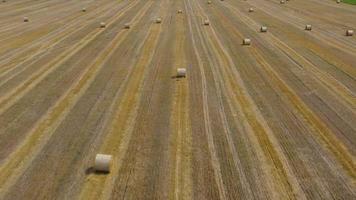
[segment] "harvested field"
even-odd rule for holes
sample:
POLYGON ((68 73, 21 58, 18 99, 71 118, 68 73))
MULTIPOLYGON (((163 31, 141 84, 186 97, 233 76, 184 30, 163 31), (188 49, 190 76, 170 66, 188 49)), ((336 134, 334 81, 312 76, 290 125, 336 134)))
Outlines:
POLYGON ((290 0, 281 5, 280 0, 211 0, 155 0, 8 0, 0 3, 0 200, 79 199, 215 199, 347 199, 356 199, 356 36, 346 36, 346 30, 356 30, 356 6, 329 0, 290 0), (105 154, 98 165, 94 166, 96 154, 105 154), (244 45, 243 39, 250 39, 249 45, 244 45), (305 30, 307 24, 312 26, 312 31, 305 30), (186 70, 178 73, 180 67, 186 70), (105 173, 95 169, 104 169, 105 173), (261 27, 266 27, 262 34, 261 27))

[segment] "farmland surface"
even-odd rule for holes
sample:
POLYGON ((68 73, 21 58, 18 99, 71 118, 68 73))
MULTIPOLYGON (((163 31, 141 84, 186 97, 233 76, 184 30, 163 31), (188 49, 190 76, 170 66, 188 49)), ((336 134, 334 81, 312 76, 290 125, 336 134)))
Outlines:
POLYGON ((82 199, 86 200, 111 199, 234 199, 282 199, 338 199, 351 200, 356 198, 356 36, 345 36, 346 30, 356 28, 356 6, 329 0, 291 0, 281 5, 279 0, 212 0, 210 5, 206 0, 9 0, 0 3, 0 200, 82 199), (110 173, 97 173, 93 168, 96 153, 113 155, 110 173), (187 68, 186 78, 176 77, 176 68, 187 68), (251 38, 251 45, 241 45, 244 38, 251 38), (312 31, 305 31, 305 24, 312 24, 312 31), (268 32, 260 32, 260 26, 268 26, 268 32), (156 23, 157 16, 162 18, 162 23, 156 23), (204 20, 209 20, 209 25, 204 25, 204 20), (99 27, 102 21, 106 27, 99 27), (124 28, 127 22, 131 28, 124 28))

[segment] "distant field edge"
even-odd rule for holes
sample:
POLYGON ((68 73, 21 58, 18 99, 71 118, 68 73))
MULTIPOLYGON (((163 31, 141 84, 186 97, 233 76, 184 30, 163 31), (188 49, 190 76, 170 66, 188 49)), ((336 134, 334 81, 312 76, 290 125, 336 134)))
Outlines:
POLYGON ((354 5, 356 5, 356 0, 342 0, 342 2, 354 5))

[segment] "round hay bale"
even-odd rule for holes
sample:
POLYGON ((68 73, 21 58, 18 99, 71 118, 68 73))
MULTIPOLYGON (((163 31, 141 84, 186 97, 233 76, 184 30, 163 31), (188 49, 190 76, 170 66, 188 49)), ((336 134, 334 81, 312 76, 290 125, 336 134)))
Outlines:
POLYGON ((285 2, 286 1, 282 0, 280 2, 280 4, 285 4, 285 2))
POLYGON ((162 19, 159 17, 156 18, 156 23, 158 24, 162 22, 162 19))
POLYGON ((177 71, 177 77, 186 77, 186 68, 178 68, 177 71))
POLYGON ((249 8, 248 12, 249 11, 250 12, 254 12, 254 9, 253 8, 249 8))
POLYGON ((336 3, 339 3, 337 4, 341 3, 341 0, 336 0, 336 3))
POLYGON ((243 40, 243 45, 250 45, 251 43, 251 39, 247 38, 246 38, 244 39, 243 40))
POLYGON ((86 12, 86 8, 84 8, 86 7, 82 8, 82 12, 86 12))
POLYGON ((261 26, 260 31, 263 32, 267 32, 267 27, 265 26, 261 26))
POLYGON ((101 154, 97 154, 95 158, 94 170, 100 172, 110 172, 110 167, 112 159, 112 157, 111 155, 101 154))
POLYGON ((125 29, 130 29, 130 23, 125 23, 124 26, 125 29))
POLYGON ((181 10, 178 10, 179 15, 180 14, 184 12, 180 9, 181 10))
POLYGON ((102 22, 100 24, 100 28, 105 28, 106 27, 106 23, 102 22))
POLYGON ((29 18, 28 17, 24 17, 23 20, 25 22, 29 22, 29 18))
POLYGON ((204 25, 208 26, 209 24, 210 26, 210 23, 208 19, 204 20, 204 25))
POLYGON ((305 30, 311 31, 312 30, 312 26, 309 24, 305 26, 305 30))
POLYGON ((207 4, 212 4, 212 2, 210 1, 208 1, 207 4))
POLYGON ((354 32, 354 30, 347 30, 346 32, 346 36, 353 36, 354 32))

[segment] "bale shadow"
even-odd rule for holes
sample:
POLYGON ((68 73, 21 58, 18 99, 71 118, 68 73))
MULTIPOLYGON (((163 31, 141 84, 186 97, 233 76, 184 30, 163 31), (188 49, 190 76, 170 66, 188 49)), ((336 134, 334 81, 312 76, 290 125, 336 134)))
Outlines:
POLYGON ((172 78, 170 79, 176 79, 174 80, 179 81, 180 79, 184 79, 186 77, 182 76, 184 77, 175 75, 170 77, 172 78))
POLYGON ((94 174, 97 175, 105 175, 109 174, 109 172, 103 171, 97 171, 93 168, 95 167, 90 167, 86 169, 85 172, 86 175, 94 174))

